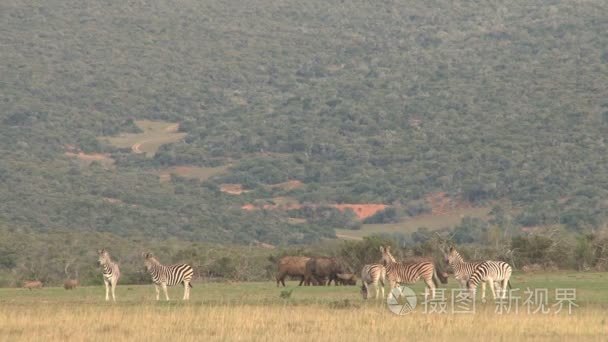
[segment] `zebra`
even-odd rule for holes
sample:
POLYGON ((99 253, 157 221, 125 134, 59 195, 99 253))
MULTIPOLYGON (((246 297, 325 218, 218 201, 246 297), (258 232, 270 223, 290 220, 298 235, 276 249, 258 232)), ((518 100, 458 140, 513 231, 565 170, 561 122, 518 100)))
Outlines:
POLYGON ((372 283, 376 291, 374 299, 378 298, 379 290, 379 284, 381 284, 382 298, 384 298, 385 285, 386 273, 386 269, 383 265, 379 264, 368 264, 363 267, 361 273, 362 284, 361 287, 361 293, 364 299, 368 298, 369 287, 372 283))
POLYGON ((108 301, 109 299, 109 291, 111 286, 112 298, 115 302, 115 289, 117 284, 120 277, 120 270, 118 264, 112 261, 110 255, 107 250, 104 248, 98 251, 98 259, 99 263, 102 267, 103 278, 105 286, 106 292, 105 300, 108 301))
POLYGON ((430 261, 406 262, 397 262, 390 252, 390 246, 384 247, 380 245, 380 250, 382 254, 382 262, 386 269, 386 276, 388 280, 390 289, 392 289, 396 287, 398 283, 414 283, 422 278, 428 287, 425 290, 425 297, 428 297, 428 289, 431 289, 431 298, 435 299, 435 289, 438 285, 437 279, 439 278, 442 283, 447 283, 447 278, 441 273, 437 274, 434 264, 430 261))
MULTIPOLYGON (((500 261, 485 261, 479 265, 471 275, 467 283, 467 287, 470 293, 474 296, 475 290, 479 283, 488 282, 492 291, 493 298, 496 299, 496 295, 494 287, 494 282, 502 281, 502 289, 499 288, 501 298, 506 298, 506 291, 507 285, 510 287, 509 279, 512 273, 512 268, 508 263, 500 261)), ((482 294, 482 302, 485 302, 485 290, 482 294)))
POLYGON ((161 286, 164 292, 167 302, 169 298, 167 291, 167 286, 172 286, 181 283, 184 285, 184 293, 183 300, 189 300, 190 289, 192 286, 191 282, 194 274, 193 268, 187 264, 179 264, 166 266, 161 264, 151 253, 143 253, 144 263, 148 273, 152 276, 152 280, 155 286, 156 294, 156 300, 159 300, 160 296, 159 285, 161 286))
MULTIPOLYGON (((461 288, 466 288, 466 284, 470 277, 477 267, 483 263, 483 261, 465 262, 463 258, 457 250, 452 246, 451 246, 448 253, 445 256, 445 260, 453 270, 455 279, 459 282, 461 288)), ((482 284, 482 292, 485 293, 486 289, 486 285, 484 281, 482 284)))
MULTIPOLYGON (((485 261, 479 261, 465 262, 464 259, 456 249, 451 245, 447 254, 444 253, 445 257, 445 261, 447 262, 454 272, 455 279, 460 283, 461 288, 467 288, 467 282, 478 266, 482 264, 485 261)), ((486 287, 486 283, 482 281, 482 297, 485 297, 486 287)))

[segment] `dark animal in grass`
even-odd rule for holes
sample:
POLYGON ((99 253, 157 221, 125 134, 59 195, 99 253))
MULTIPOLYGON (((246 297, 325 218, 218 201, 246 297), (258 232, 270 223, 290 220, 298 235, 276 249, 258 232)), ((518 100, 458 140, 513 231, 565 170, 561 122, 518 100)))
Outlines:
POLYGON ((305 275, 306 264, 310 259, 309 257, 299 256, 285 256, 280 259, 278 263, 278 269, 276 277, 277 287, 281 284, 285 287, 285 281, 284 281, 287 276, 299 278, 300 280, 299 286, 301 286, 304 281, 305 275))
POLYGON ((76 288, 79 284, 79 281, 75 279, 66 279, 64 283, 64 289, 68 290, 72 290, 76 288))
POLYGON ((330 285, 333 280, 335 285, 337 285, 337 275, 344 272, 342 265, 335 258, 321 257, 311 258, 306 264, 305 281, 306 285, 314 281, 320 282, 324 278, 328 279, 327 285, 330 285))

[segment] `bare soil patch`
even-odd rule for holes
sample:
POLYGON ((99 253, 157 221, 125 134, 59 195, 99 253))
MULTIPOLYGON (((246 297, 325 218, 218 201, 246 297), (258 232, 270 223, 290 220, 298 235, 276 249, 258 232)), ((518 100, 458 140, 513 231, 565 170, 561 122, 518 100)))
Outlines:
POLYGON ((235 195, 239 195, 246 192, 248 192, 251 190, 246 190, 244 189, 242 184, 235 184, 225 183, 220 185, 220 191, 221 191, 228 194, 235 195))

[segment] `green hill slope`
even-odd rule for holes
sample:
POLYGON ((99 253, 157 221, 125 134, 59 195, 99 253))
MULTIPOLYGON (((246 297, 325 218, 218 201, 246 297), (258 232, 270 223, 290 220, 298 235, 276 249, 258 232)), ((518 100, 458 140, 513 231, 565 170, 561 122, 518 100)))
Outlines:
POLYGON ((303 203, 381 203, 405 206, 431 192, 442 191, 475 203, 507 198, 523 210, 516 221, 522 225, 565 224, 570 230, 581 231, 604 226, 607 218, 608 170, 608 89, 608 20, 608 3, 598 0, 571 2, 544 0, 482 3, 460 0, 366 2, 290 1, 148 1, 25 1, 0 3, 0 222, 42 231, 59 227, 89 231, 107 231, 128 236, 143 235, 221 242, 303 243, 334 236, 332 224, 315 222, 290 224, 285 212, 242 212, 240 206, 257 200, 289 195, 303 203), (109 143, 121 134, 141 132, 134 121, 146 119, 178 123, 183 139, 160 146, 152 158, 109 143), (177 166, 217 167, 231 164, 227 171, 204 182, 178 177, 161 183, 157 177, 161 169, 177 166), (68 145, 86 152, 105 153, 116 162, 110 168, 98 162, 87 166, 64 154, 68 145), (238 197, 219 192, 221 183, 237 183, 252 191, 238 197), (304 186, 290 190, 265 186, 292 180, 300 180, 304 186))

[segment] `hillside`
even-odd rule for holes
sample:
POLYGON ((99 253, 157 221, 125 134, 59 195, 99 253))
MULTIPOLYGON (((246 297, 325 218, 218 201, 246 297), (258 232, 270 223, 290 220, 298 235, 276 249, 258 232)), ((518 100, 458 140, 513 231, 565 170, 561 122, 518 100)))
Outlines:
POLYGON ((423 201, 429 193, 443 192, 477 207, 505 200, 520 209, 513 223, 519 226, 561 225, 575 233, 605 228, 608 217, 608 32, 608 3, 602 0, 575 1, 531 0, 470 2, 465 0, 367 1, 179 1, 20 1, 1 2, 0 8, 0 225, 39 233, 61 228, 83 232, 108 232, 125 237, 246 244, 254 243, 287 244, 310 243, 335 236, 334 228, 360 228, 352 213, 331 208, 337 204, 384 204, 396 209, 387 220, 393 223, 429 210, 423 201), (279 197, 326 210, 242 210, 243 205, 270 203, 279 197), (238 195, 221 191, 226 184, 245 190, 238 195), (298 187, 275 186, 297 181, 298 187))

